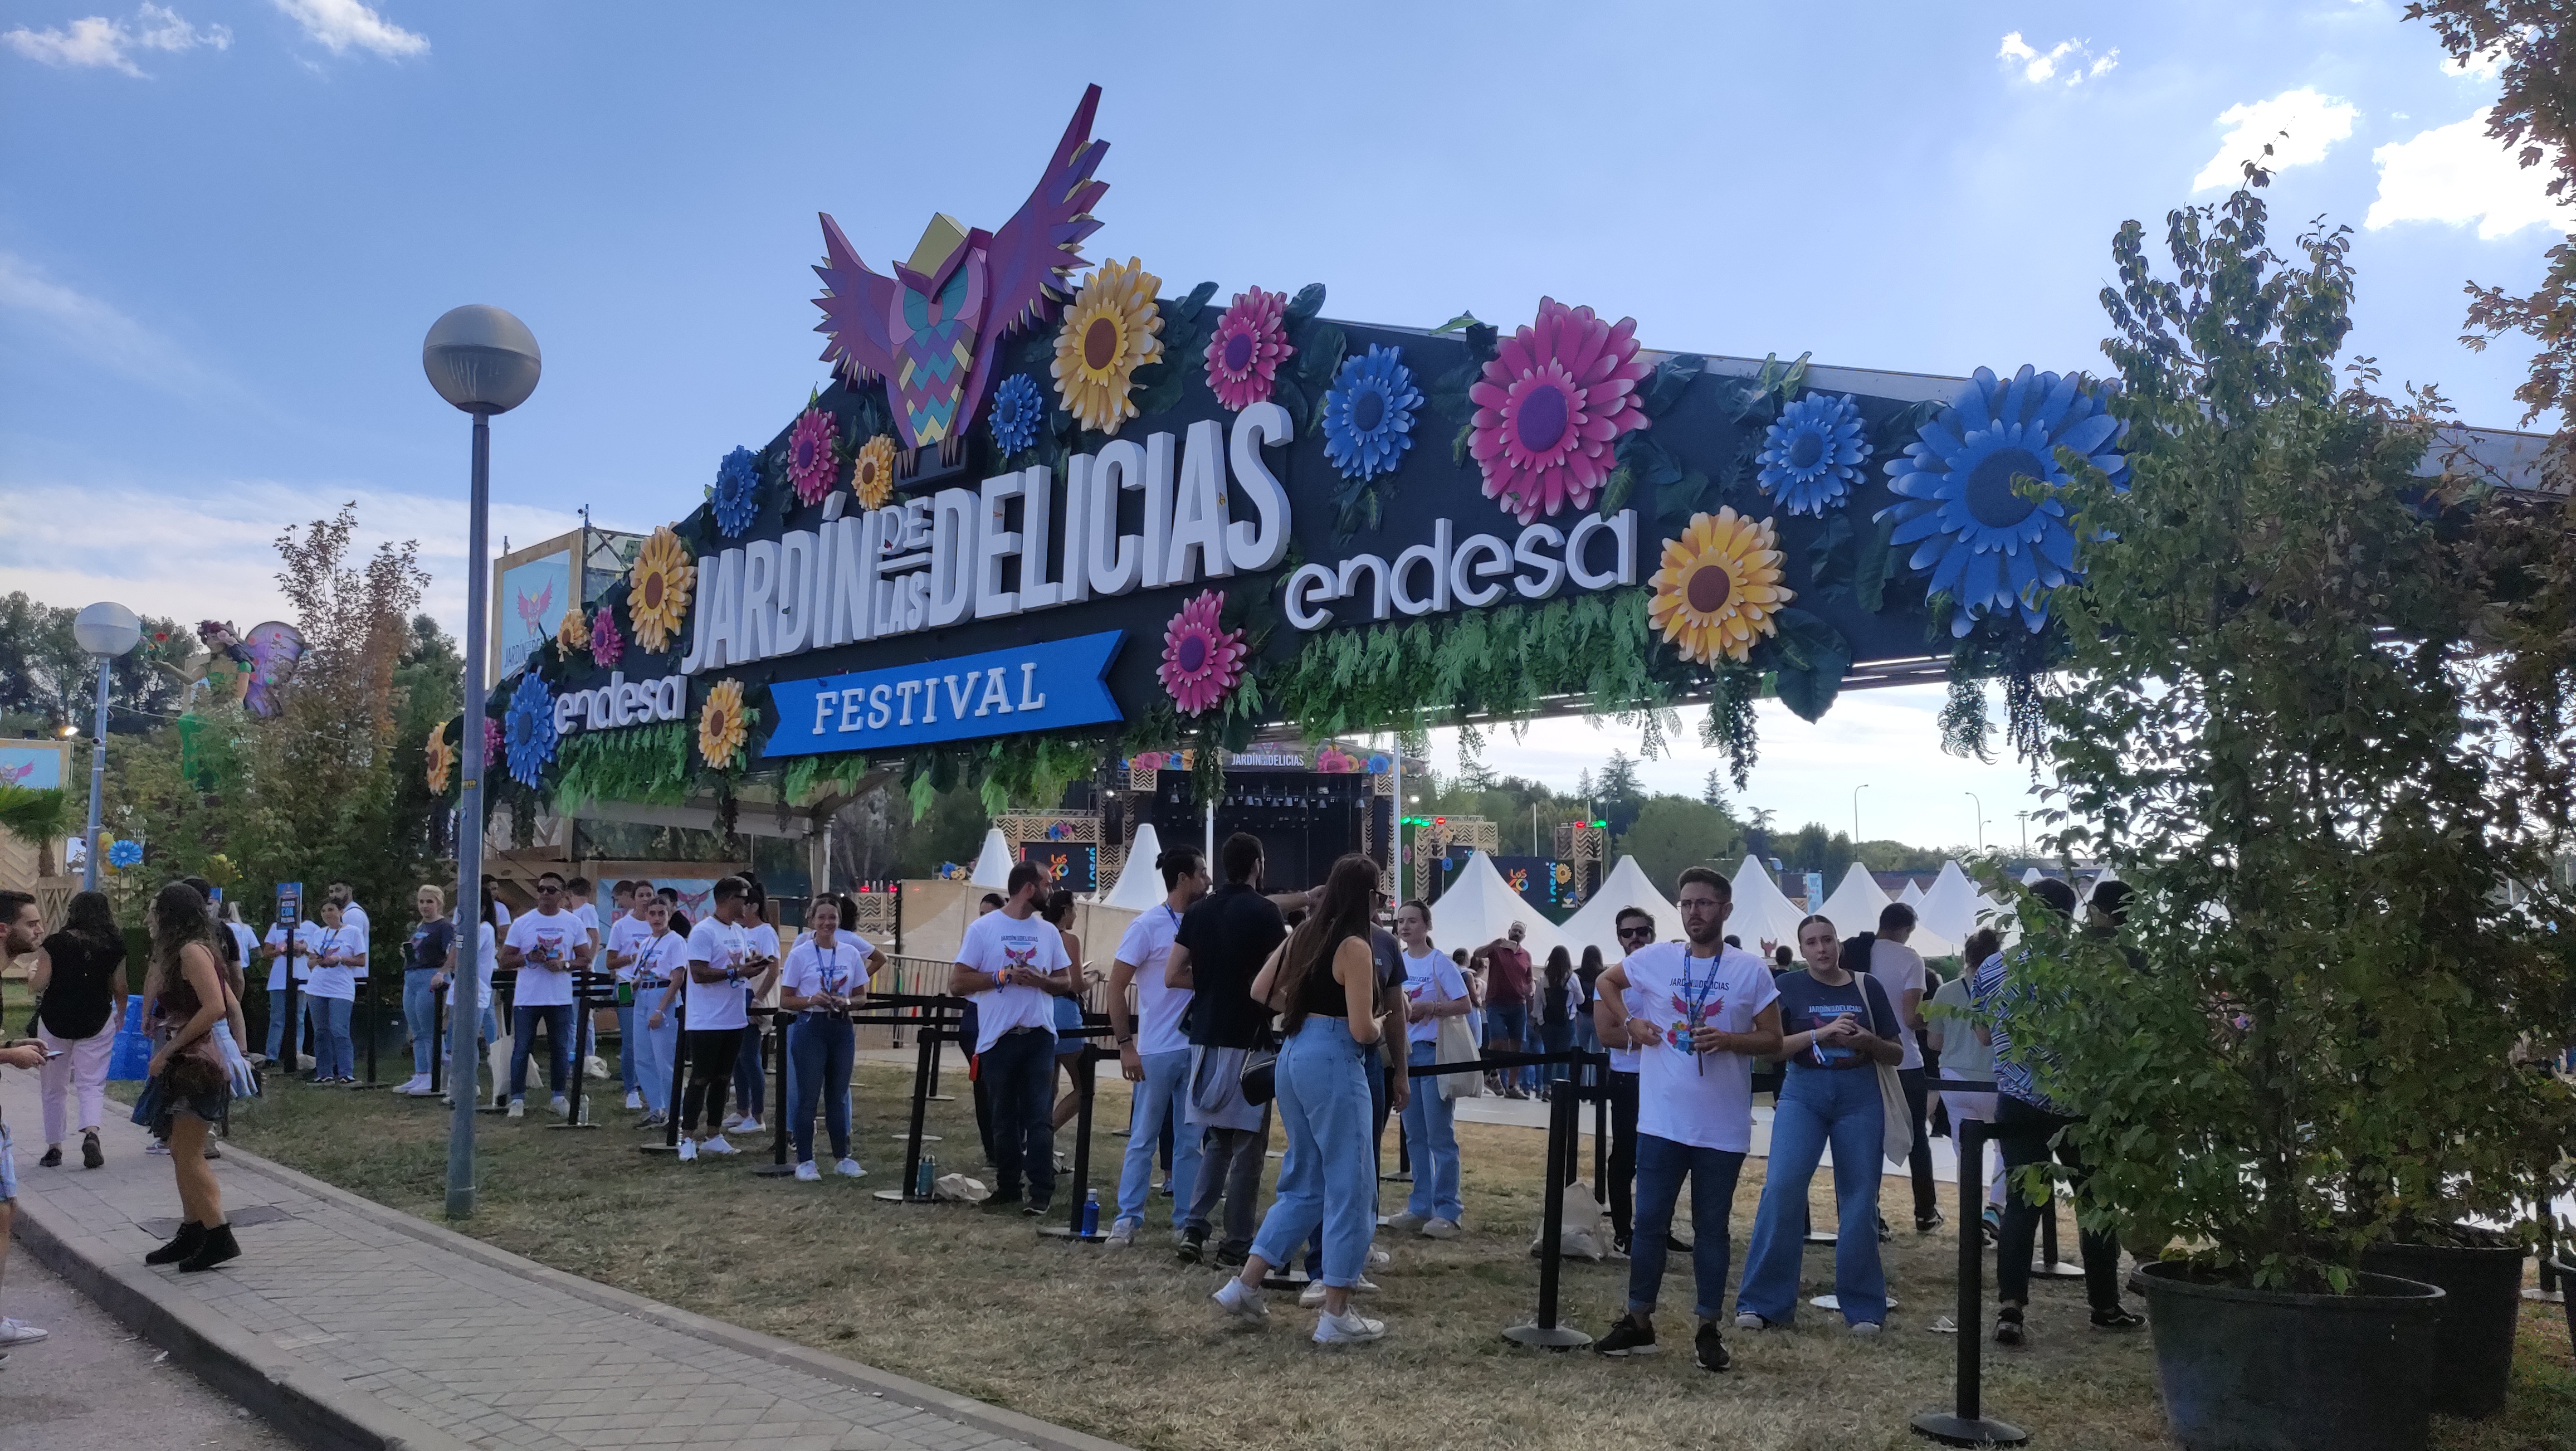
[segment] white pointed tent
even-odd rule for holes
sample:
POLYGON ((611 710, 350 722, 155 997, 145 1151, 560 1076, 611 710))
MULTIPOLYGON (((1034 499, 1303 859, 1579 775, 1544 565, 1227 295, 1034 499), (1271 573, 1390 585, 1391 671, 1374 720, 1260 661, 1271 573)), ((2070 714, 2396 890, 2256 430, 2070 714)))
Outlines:
POLYGON ((1918 882, 1909 877, 1895 900, 1902 903, 1919 909, 1924 898, 1923 890, 1918 882))
POLYGON ((990 828, 968 880, 975 886, 997 891, 1004 889, 1014 862, 1000 828, 990 828))
POLYGON ((1917 909, 1923 927, 1954 946, 1961 944, 1979 928, 1978 912, 1989 907, 1958 863, 1954 860, 1945 863, 1934 884, 1925 894, 1917 909))
POLYGON ((2044 875, 2037 866, 2027 868, 2021 880, 2023 886, 2034 886, 2043 879, 2044 875))
POLYGON ((1103 906, 1141 912, 1164 900, 1168 894, 1155 863, 1162 851, 1154 824, 1140 824, 1118 879, 1099 901, 1103 906))
POLYGON ((1875 932, 1880 914, 1889 901, 1866 868, 1854 861, 1819 910, 1834 923, 1839 934, 1846 939, 1864 932, 1875 932))
POLYGON ((1624 953, 1614 932, 1616 917, 1631 907, 1643 909, 1655 920, 1655 941, 1675 940, 1683 935, 1679 911, 1664 897, 1631 856, 1623 855, 1590 899, 1564 922, 1560 929, 1578 958, 1584 945, 1599 947, 1607 961, 1616 962, 1624 953))
POLYGON ((1748 855, 1732 878, 1733 904, 1726 925, 1728 934, 1736 936, 1751 950, 1758 951, 1759 943, 1766 940, 1781 944, 1794 945, 1796 925, 1803 915, 1782 893, 1770 871, 1758 858, 1748 855))
POLYGON ((1535 967, 1543 967, 1550 949, 1562 945, 1579 956, 1579 944, 1569 944, 1561 930, 1509 887, 1483 850, 1475 850, 1440 897, 1431 905, 1433 942, 1443 951, 1465 948, 1471 952, 1503 936, 1516 920, 1525 926, 1523 946, 1531 953, 1535 967))

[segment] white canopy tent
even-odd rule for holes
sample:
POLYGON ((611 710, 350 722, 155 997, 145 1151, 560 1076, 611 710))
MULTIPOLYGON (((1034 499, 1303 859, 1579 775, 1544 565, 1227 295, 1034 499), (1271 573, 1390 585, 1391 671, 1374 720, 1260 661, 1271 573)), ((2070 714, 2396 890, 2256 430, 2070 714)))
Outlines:
POLYGON ((1895 900, 1909 906, 1920 908, 1925 895, 1919 883, 1909 878, 1895 900))
POLYGON ((989 830, 969 878, 973 885, 995 891, 1004 890, 1014 862, 1002 832, 996 827, 989 830))
POLYGON ((1543 967, 1549 950, 1560 945, 1579 955, 1579 944, 1571 944, 1563 932, 1508 886, 1483 850, 1476 849, 1441 896, 1431 905, 1433 942, 1443 951, 1465 948, 1471 952, 1505 935, 1512 922, 1520 922, 1526 928, 1522 945, 1532 954, 1535 967, 1543 967))
POLYGON ((1876 930, 1880 913, 1889 901, 1863 864, 1854 861, 1819 910, 1834 923, 1839 934, 1845 938, 1876 930))
POLYGON ((1769 869, 1757 858, 1748 854, 1732 879, 1733 905, 1726 924, 1728 934, 1736 936, 1753 951, 1764 940, 1793 945, 1797 921, 1804 915, 1780 890, 1769 869))
POLYGON ((1978 929, 1978 913, 1991 907, 1980 895, 1957 861, 1946 861, 1934 884, 1925 894, 1917 909, 1923 928, 1956 948, 1978 929))
POLYGON ((1108 892, 1099 898, 1101 905, 1133 911, 1142 912, 1165 900, 1168 894, 1155 863, 1162 851, 1157 830, 1152 823, 1139 825, 1119 877, 1108 892))
POLYGON ((1661 894, 1631 856, 1622 855, 1596 892, 1559 928, 1578 957, 1584 945, 1599 947, 1606 961, 1615 962, 1624 954, 1614 932, 1616 916, 1632 907, 1646 911, 1655 921, 1655 941, 1676 940, 1684 934, 1678 910, 1661 894))

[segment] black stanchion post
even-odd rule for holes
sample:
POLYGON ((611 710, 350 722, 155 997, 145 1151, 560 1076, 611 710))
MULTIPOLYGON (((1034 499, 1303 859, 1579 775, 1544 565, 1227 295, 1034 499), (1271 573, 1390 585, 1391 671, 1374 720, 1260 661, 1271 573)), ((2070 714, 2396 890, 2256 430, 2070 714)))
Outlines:
POLYGON ((898 1188, 874 1191, 874 1197, 882 1201, 898 1203, 931 1203, 935 1197, 915 1194, 931 1068, 945 1035, 936 1017, 926 1013, 918 1032, 918 1057, 912 1093, 902 1181, 898 1188))
MULTIPOLYGON (((1558 1301, 1561 1270, 1565 1171, 1574 1163, 1578 1100, 1575 1094, 1555 1093, 1550 1096, 1549 1135, 1546 1159, 1538 1309, 1535 1324, 1506 1327, 1505 1338, 1523 1346, 1560 1351, 1578 1348, 1593 1343, 1590 1335, 1558 1323, 1558 1301)), ((1545 1062, 1563 1061, 1551 1055, 1545 1062)))
POLYGON ((2029 1440, 2028 1434, 2014 1424, 1982 1417, 1981 1390, 1983 1241, 1968 1210, 1982 1199, 1985 1126, 1982 1120, 1953 1121, 1958 1138, 1961 1208, 1958 1284, 1956 1375, 1952 1412, 1925 1412, 1912 1419, 1913 1430, 1949 1446, 2021 1446, 2029 1440))
POLYGON ((688 1058, 685 1017, 685 989, 673 998, 673 1059, 661 1143, 640 1145, 639 1151, 649 1154, 676 1153, 684 1092, 684 1077, 688 1058))
POLYGON ((444 1050, 447 1043, 445 1005, 442 995, 433 991, 433 1016, 437 1028, 432 1037, 431 1068, 428 1098, 436 1098, 441 1093, 444 1081, 444 1050))
POLYGON ((290 1077, 301 1070, 301 1049, 302 1028, 296 972, 295 929, 288 929, 282 960, 284 964, 285 997, 284 1022, 281 1037, 285 1073, 290 1077))
POLYGON ((1606 1205, 1609 1201, 1606 1190, 1610 1101, 1608 1075, 1608 1059, 1606 1053, 1589 1055, 1587 1068, 1592 1078, 1594 1165, 1593 1189, 1597 1198, 1606 1205))
POLYGON ((787 1093, 788 1048, 787 1039, 791 1016, 785 1010, 773 1010, 771 1016, 776 1065, 774 1082, 773 1125, 773 1158, 770 1164, 757 1167, 754 1172, 758 1177, 781 1177, 794 1174, 794 1166, 789 1160, 789 1105, 787 1093))
POLYGON ((2081 1279, 2085 1275, 2080 1263, 2062 1261, 2059 1245, 2058 1200, 2052 1184, 2051 1196, 2041 1223, 2042 1246, 2038 1261, 2033 1265, 2033 1277, 2039 1279, 2081 1279))
POLYGON ((570 1060, 571 1083, 567 1117, 563 1123, 547 1126, 556 1129, 594 1129, 600 1126, 588 1120, 584 1093, 595 1004, 596 975, 587 967, 576 967, 574 975, 574 1022, 570 1060))

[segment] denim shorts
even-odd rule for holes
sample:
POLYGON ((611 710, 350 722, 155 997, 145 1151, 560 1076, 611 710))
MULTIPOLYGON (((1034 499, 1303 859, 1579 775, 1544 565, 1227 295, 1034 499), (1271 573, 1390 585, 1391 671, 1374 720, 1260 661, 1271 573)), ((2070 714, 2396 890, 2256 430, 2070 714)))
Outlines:
MULTIPOLYGON (((1079 1000, 1073 997, 1059 996, 1054 999, 1053 1014, 1053 1026, 1059 1030, 1072 1030, 1082 1027, 1082 1010, 1079 1000)), ((1059 1051, 1079 1051, 1083 1040, 1073 1040, 1069 1046, 1060 1043, 1059 1051)))
POLYGON ((5 1123, 0 1123, 0 1202, 13 1201, 17 1196, 17 1180, 12 1137, 5 1123))

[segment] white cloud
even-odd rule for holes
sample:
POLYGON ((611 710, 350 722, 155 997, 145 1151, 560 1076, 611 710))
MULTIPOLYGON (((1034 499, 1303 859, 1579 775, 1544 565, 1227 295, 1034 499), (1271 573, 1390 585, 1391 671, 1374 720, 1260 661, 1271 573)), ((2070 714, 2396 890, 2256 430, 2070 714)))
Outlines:
POLYGON ((2322 160, 2333 144, 2349 137, 2360 113, 2356 106, 2303 86, 2262 101, 2235 105, 2219 115, 2216 123, 2230 128, 2213 156, 2194 179, 2193 190, 2234 188, 2241 180, 2243 163, 2256 160, 2273 172, 2322 160), (2271 157, 2261 155, 2267 143, 2274 148, 2271 157))
POLYGON ((2442 73, 2450 76, 2464 77, 2480 81, 2492 80, 2499 74, 2503 60, 2503 49, 2499 46, 2478 52, 2467 58, 2447 58, 2441 62, 2442 73))
POLYGON ((182 353, 174 343, 108 302, 52 279, 37 265, 8 251, 0 251, 0 316, 23 348, 26 335, 39 335, 65 353, 131 380, 185 396, 199 396, 214 392, 235 396, 239 391, 182 353))
POLYGON ((431 45, 425 36, 405 30, 384 19, 376 10, 356 0, 272 0, 277 8, 301 24, 307 36, 339 56, 354 47, 389 59, 426 53, 431 45))
POLYGON ((2119 53, 2116 47, 2096 56, 2087 41, 2070 38, 2043 52, 2033 48, 2018 31, 2004 35, 1996 57, 2032 85, 2057 80, 2068 88, 2099 77, 2116 67, 2119 53))
POLYGON ((0 34, 0 41, 21 55, 52 66, 72 68, 108 68, 139 79, 146 75, 130 57, 134 50, 183 51, 202 45, 218 50, 228 49, 232 39, 230 29, 220 24, 196 28, 171 9, 146 1, 131 22, 96 16, 73 20, 66 29, 31 30, 24 25, 0 34))
POLYGON ((2378 147, 2372 155, 2380 170, 2379 190, 2363 224, 2373 230, 2408 221, 2432 221, 2461 226, 2475 219, 2481 240, 2493 240, 2534 224, 2567 225, 2570 214, 2544 190, 2554 168, 2547 159, 2530 169, 2519 165, 2515 153, 2485 133, 2488 109, 2482 108, 2461 121, 2420 132, 2411 139, 2378 147))

